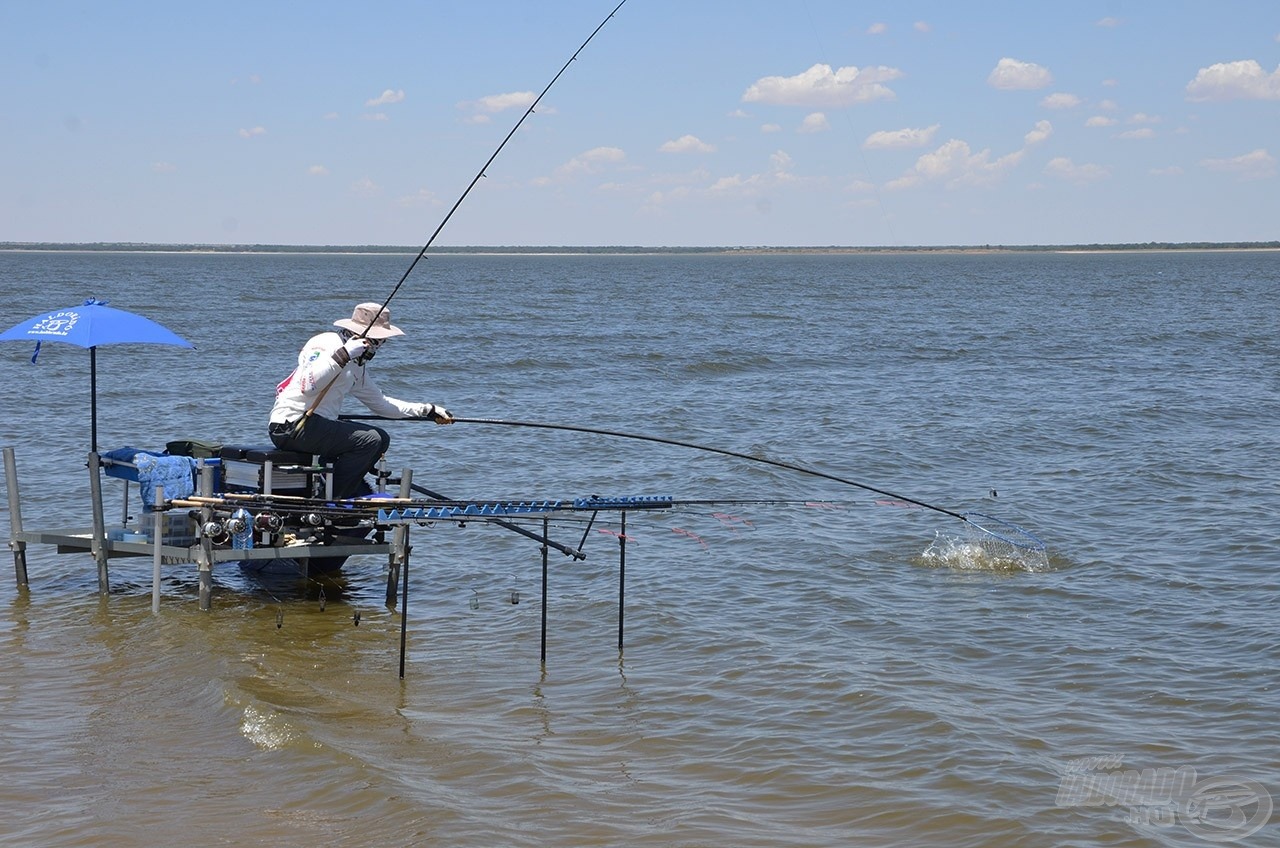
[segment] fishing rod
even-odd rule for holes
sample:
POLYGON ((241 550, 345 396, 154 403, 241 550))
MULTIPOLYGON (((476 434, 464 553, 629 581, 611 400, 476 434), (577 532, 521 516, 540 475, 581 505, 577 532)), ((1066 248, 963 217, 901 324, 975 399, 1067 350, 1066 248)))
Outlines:
MULTIPOLYGON (((868 491, 899 501, 937 512, 968 522, 968 516, 962 513, 821 471, 792 463, 755 456, 727 449, 707 446, 669 438, 602 429, 585 426, 526 421, 482 418, 454 418, 455 423, 507 426, 576 432, 664 444, 728 456, 752 462, 765 464, 822 478, 868 491)), ((343 420, 397 420, 375 415, 341 415, 343 420)))
MULTIPOLYGON (((368 327, 359 334, 358 338, 366 338, 369 330, 383 313, 444 228, 508 143, 545 96, 580 54, 603 28, 625 4, 626 0, 621 0, 581 44, 531 103, 465 188, 417 254, 372 318, 368 327)), ((336 380, 336 376, 322 390, 315 400, 299 419, 293 431, 295 436, 301 432, 305 423, 312 415, 336 380)))
POLYGON ((411 263, 375 315, 373 321, 383 312, 437 237, 478 182, 485 176, 487 170, 528 117, 532 114, 539 103, 578 56, 621 8, 627 0, 622 0, 600 23, 572 55, 533 101, 487 160, 464 190, 411 263))

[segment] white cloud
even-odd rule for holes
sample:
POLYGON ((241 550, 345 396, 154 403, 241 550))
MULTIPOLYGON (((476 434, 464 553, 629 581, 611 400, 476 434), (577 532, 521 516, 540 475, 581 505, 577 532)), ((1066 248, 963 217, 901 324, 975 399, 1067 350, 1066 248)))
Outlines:
POLYGON ((1123 23, 1122 19, 1108 16, 1100 19, 1096 22, 1096 26, 1106 28, 1113 28, 1121 26, 1123 23))
POLYGON ((988 185, 998 181, 1022 160, 1024 152, 1019 150, 992 161, 989 149, 974 153, 966 142, 956 139, 951 139, 933 152, 921 156, 910 171, 899 178, 888 183, 887 187, 891 189, 907 189, 930 183, 943 183, 948 190, 970 185, 988 185))
POLYGON ((994 88, 1005 90, 1031 90, 1044 88, 1051 84, 1053 79, 1051 73, 1045 68, 1036 64, 1005 57, 1000 59, 996 67, 989 75, 987 81, 994 88))
POLYGON ((932 28, 928 22, 921 20, 922 21, 917 21, 913 24, 913 28, 916 32, 923 33, 929 33, 932 28))
POLYGON ((1195 101, 1216 101, 1238 99, 1261 100, 1280 100, 1280 67, 1273 73, 1267 74, 1256 60, 1244 60, 1217 64, 1200 69, 1195 77, 1186 87, 1188 99, 1195 101))
POLYGON ((335 112, 329 112, 322 116, 322 119, 327 121, 339 119, 339 113, 335 112))
POLYGON ((1040 120, 1035 127, 1024 136, 1024 141, 1027 146, 1040 143, 1047 139, 1052 135, 1053 129, 1052 124, 1046 120, 1040 120))
POLYGON ((734 176, 720 178, 709 187, 709 191, 714 193, 730 191, 744 187, 751 181, 758 179, 754 177, 745 180, 739 175, 732 175, 734 176))
POLYGON ((556 169, 556 177, 567 178, 581 174, 592 174, 600 172, 606 166, 619 164, 625 161, 627 155, 621 148, 600 146, 581 153, 556 169))
POLYGON ((364 105, 367 107, 374 107, 402 102, 405 98, 405 92, 402 90, 396 90, 386 89, 378 97, 366 100, 364 105))
MULTIPOLYGON (((920 156, 912 168, 900 177, 885 184, 888 189, 908 189, 931 183, 942 183, 948 190, 968 186, 982 186, 991 185, 1001 180, 1024 160, 1028 147, 1044 141, 1053 134, 1053 126, 1048 120, 1040 120, 1023 138, 1023 147, 993 160, 989 148, 974 153, 965 140, 951 139, 931 153, 920 156)), ((931 127, 927 132, 931 135, 938 127, 931 127)))
POLYGON ((738 195, 750 197, 758 197, 765 191, 798 182, 796 178, 791 172, 793 160, 785 151, 779 150, 769 156, 769 173, 753 174, 745 177, 740 174, 720 178, 713 182, 706 190, 709 195, 738 195))
POLYGON ((1260 148, 1248 153, 1236 157, 1221 159, 1206 159, 1201 161, 1201 166, 1211 171, 1235 173, 1242 179, 1256 179, 1269 178, 1275 176, 1277 172, 1277 161, 1266 149, 1260 148))
POLYGON ((1085 127, 1106 127, 1115 125, 1118 121, 1113 118, 1105 116, 1091 116, 1085 123, 1085 127))
POLYGON ((794 159, 784 150, 779 149, 769 156, 767 165, 756 173, 735 173, 714 178, 704 167, 687 173, 666 175, 663 180, 671 187, 651 192, 646 198, 641 211, 647 214, 660 214, 664 208, 684 201, 715 200, 746 204, 741 208, 754 208, 758 211, 765 211, 772 193, 781 190, 793 190, 798 187, 824 184, 826 180, 802 178, 793 173, 794 159))
POLYGON ((308 174, 314 176, 328 176, 330 173, 329 169, 322 165, 317 164, 309 167, 307 171, 308 174))
POLYGON ((890 131, 877 131, 868 136, 862 145, 863 149, 898 149, 923 147, 931 143, 936 132, 940 127, 939 123, 926 128, 906 128, 890 131))
POLYGON ((379 112, 375 113, 368 113, 361 115, 361 120, 377 122, 388 121, 389 119, 385 113, 379 112))
POLYGON ((816 133, 830 130, 830 125, 824 113, 820 112, 815 112, 806 116, 797 131, 804 134, 816 133))
POLYGON ((1149 115, 1145 113, 1135 113, 1127 119, 1127 123, 1138 125, 1147 125, 1160 123, 1162 119, 1158 116, 1149 115))
POLYGON ((426 188, 421 188, 414 194, 402 196, 396 200, 397 204, 402 207, 412 207, 432 205, 437 203, 437 199, 435 194, 426 188))
POLYGON ((847 66, 833 71, 829 64, 815 64, 806 71, 791 77, 772 76, 760 78, 746 90, 741 98, 743 102, 759 102, 774 105, 801 106, 815 108, 840 108, 877 100, 892 100, 897 96, 884 83, 901 78, 902 72, 897 69, 881 66, 862 68, 847 66))
POLYGON ((1076 95, 1068 93, 1054 93, 1043 98, 1040 102, 1041 106, 1048 109, 1067 109, 1077 107, 1082 103, 1082 99, 1076 95))
POLYGON ((353 182, 350 187, 352 192, 362 197, 371 198, 379 195, 383 189, 368 177, 364 177, 353 182))
POLYGON ((157 173, 172 173, 177 171, 176 165, 168 162, 160 161, 152 164, 152 170, 157 173))
POLYGON ((715 146, 702 141, 694 135, 687 134, 677 139, 665 142, 658 148, 659 152, 668 153, 712 153, 716 151, 715 146))
POLYGON ((263 126, 257 126, 250 129, 242 128, 238 131, 238 135, 242 138, 248 139, 258 136, 265 135, 267 131, 263 126))
POLYGON ((877 22, 869 26, 867 30, 867 35, 881 35, 886 33, 889 29, 887 24, 881 22, 877 22))
POLYGON ((761 133, 774 133, 781 132, 783 128, 781 125, 774 123, 769 123, 761 126, 761 133))
POLYGON ((1106 169, 1096 164, 1086 164, 1078 165, 1066 157, 1056 157, 1047 164, 1044 170, 1045 174, 1062 180, 1079 184, 1083 184, 1104 179, 1110 175, 1106 169))
POLYGON ((476 101, 472 101, 459 105, 463 108, 490 114, 495 114, 513 108, 526 108, 534 102, 536 95, 530 91, 521 91, 485 96, 476 101))
POLYGON ((1121 132, 1115 137, 1125 140, 1140 140, 1154 138, 1156 135, 1154 130, 1149 127, 1143 127, 1137 129, 1121 132))

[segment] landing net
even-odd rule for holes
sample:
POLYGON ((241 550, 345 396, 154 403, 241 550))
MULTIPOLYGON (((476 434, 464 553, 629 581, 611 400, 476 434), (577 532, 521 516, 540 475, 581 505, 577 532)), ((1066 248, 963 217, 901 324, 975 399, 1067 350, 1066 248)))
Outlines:
POLYGON ((949 536, 939 533, 921 556, 927 563, 959 569, 990 571, 1026 571, 1035 572, 1048 570, 1049 564, 1045 543, 1031 532, 1015 524, 981 513, 969 512, 964 514, 965 530, 964 536, 949 536))

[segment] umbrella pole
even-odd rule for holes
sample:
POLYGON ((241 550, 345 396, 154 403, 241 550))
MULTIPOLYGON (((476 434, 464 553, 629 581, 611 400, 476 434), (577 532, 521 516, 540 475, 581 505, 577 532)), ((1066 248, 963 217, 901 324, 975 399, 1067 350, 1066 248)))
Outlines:
POLYGON ((91 393, 91 450, 96 454, 98 449, 97 430, 96 389, 96 346, 90 347, 91 393))

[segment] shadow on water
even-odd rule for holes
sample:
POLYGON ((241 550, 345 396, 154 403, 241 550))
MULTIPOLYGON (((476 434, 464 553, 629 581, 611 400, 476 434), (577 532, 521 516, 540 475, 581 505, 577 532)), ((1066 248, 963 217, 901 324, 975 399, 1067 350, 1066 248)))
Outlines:
POLYGON ((292 559, 269 560, 265 566, 259 560, 236 563, 244 588, 252 595, 268 597, 273 600, 300 600, 321 602, 332 601, 341 601, 354 595, 351 578, 340 568, 342 563, 317 565, 315 559, 310 566, 292 559))

